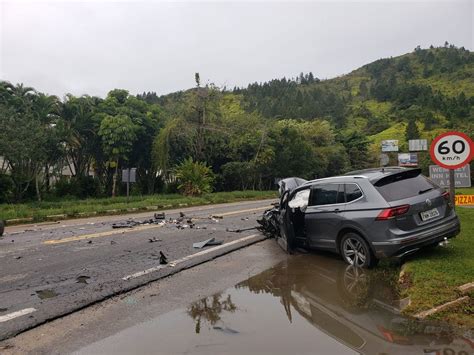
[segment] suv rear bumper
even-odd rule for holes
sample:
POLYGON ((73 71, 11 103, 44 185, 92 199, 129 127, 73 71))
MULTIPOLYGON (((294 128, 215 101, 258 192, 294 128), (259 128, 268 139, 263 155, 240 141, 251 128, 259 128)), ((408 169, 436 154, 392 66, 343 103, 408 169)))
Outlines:
POLYGON ((460 233, 460 224, 459 219, 456 217, 448 223, 447 223, 432 229, 403 237, 381 242, 372 242, 373 249, 377 258, 399 256, 403 256, 412 252, 414 252, 423 247, 439 243, 445 239, 454 237, 460 233))

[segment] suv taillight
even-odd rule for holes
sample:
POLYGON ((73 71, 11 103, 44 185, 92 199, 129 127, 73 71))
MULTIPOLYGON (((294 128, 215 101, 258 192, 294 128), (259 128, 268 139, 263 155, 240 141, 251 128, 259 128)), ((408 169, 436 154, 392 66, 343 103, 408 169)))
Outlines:
POLYGON ((452 208, 453 207, 452 204, 450 193, 447 191, 443 193, 442 196, 446 201, 448 205, 448 206, 452 208))
POLYGON ((391 219, 404 214, 408 212, 410 205, 401 205, 403 206, 399 206, 386 209, 382 210, 377 217, 376 220, 386 220, 391 219))

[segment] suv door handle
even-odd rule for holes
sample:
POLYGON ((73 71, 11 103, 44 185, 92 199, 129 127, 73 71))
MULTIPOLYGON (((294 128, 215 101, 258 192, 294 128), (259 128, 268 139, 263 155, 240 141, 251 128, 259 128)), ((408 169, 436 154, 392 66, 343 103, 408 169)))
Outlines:
POLYGON ((339 208, 337 208, 333 211, 336 213, 340 213, 341 212, 339 208))

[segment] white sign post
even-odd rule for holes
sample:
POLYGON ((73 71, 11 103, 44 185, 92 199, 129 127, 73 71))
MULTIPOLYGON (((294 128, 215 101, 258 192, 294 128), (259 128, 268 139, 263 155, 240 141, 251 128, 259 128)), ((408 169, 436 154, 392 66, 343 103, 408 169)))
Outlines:
POLYGON ((454 208, 455 188, 455 177, 454 170, 464 166, 470 162, 474 156, 474 143, 468 136, 460 132, 452 131, 442 134, 434 139, 430 147, 430 154, 432 159, 437 165, 450 170, 449 180, 450 182, 450 197, 454 208))
POLYGON ((127 169, 123 169, 122 172, 122 182, 128 183, 127 184, 127 203, 129 203, 130 185, 130 183, 135 183, 136 181, 136 168, 129 168, 127 169))

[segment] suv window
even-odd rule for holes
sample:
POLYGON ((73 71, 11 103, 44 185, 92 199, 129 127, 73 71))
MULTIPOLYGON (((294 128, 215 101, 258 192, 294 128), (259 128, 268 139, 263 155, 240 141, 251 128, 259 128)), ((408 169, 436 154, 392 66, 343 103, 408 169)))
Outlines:
POLYGON ((312 187, 310 202, 310 206, 321 205, 327 205, 331 204, 344 203, 344 184, 319 184, 312 187))
POLYGON ((399 179, 400 180, 391 181, 385 184, 378 185, 376 184, 375 186, 378 191, 385 199, 388 202, 399 200, 419 195, 429 191, 438 187, 422 175, 417 175, 417 176, 399 179))
POLYGON ((355 200, 359 198, 363 195, 358 185, 354 184, 346 184, 345 186, 346 202, 350 202, 355 200))

